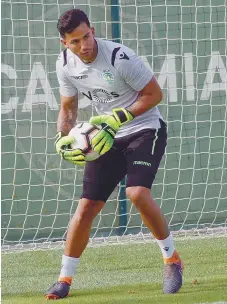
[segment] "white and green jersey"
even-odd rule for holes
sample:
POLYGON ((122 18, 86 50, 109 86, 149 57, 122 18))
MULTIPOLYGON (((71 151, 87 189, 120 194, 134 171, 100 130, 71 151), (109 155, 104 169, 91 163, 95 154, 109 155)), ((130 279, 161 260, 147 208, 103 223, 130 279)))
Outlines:
MULTIPOLYGON (((127 108, 133 104, 137 100, 139 93, 149 82, 153 78, 153 73, 133 51, 127 47, 123 45, 106 40, 96 39, 98 47, 98 53, 96 58, 92 63, 86 64, 81 61, 78 56, 74 55, 69 49, 66 49, 59 55, 56 66, 57 74, 60 87, 60 94, 66 97, 75 96, 79 92, 90 99, 99 115, 106 114, 112 114, 111 110, 119 107, 127 108)), ((159 118, 162 118, 157 106, 137 117, 130 122, 122 126, 117 133, 115 137, 122 137, 146 128, 156 129, 160 128, 159 118)))

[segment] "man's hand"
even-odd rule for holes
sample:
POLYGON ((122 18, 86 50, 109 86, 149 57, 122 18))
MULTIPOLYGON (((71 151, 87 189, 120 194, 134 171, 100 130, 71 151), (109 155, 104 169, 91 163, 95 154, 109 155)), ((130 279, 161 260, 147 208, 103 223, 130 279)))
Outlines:
POLYGON ((113 114, 111 115, 104 115, 91 117, 89 121, 89 123, 96 125, 101 125, 102 129, 92 138, 91 142, 93 150, 97 152, 101 155, 102 155, 109 151, 111 148, 113 144, 114 140, 114 138, 117 132, 122 125, 132 120, 133 120, 134 116, 127 109, 121 108, 117 108, 112 110, 113 114))
POLYGON ((86 164, 85 158, 85 154, 79 149, 70 149, 70 146, 75 140, 73 136, 63 136, 61 132, 58 132, 56 136, 55 146, 57 152, 63 159, 76 165, 82 165, 82 166, 86 164))

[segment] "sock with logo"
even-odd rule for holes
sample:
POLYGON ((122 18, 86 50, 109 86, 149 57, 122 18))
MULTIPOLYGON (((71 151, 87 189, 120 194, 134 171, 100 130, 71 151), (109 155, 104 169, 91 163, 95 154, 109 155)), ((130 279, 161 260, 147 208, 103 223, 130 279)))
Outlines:
POLYGON ((175 249, 172 237, 170 233, 169 235, 166 239, 162 240, 155 239, 158 244, 161 250, 163 257, 164 260, 170 259, 173 255, 175 251, 175 249))
POLYGON ((72 279, 77 269, 79 262, 79 258, 74 258, 69 256, 63 255, 62 258, 62 267, 60 273, 60 275, 58 281, 61 282, 66 282, 71 285, 72 279))

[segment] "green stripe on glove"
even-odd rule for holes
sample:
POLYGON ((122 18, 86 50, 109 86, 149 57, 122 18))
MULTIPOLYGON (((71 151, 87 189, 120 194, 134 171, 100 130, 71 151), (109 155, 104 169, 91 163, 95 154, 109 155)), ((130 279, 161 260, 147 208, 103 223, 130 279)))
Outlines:
POLYGON ((109 151, 111 148, 113 144, 115 135, 121 126, 126 123, 129 122, 134 119, 134 116, 127 109, 121 108, 117 108, 112 110, 113 114, 111 115, 103 115, 91 117, 89 121, 90 124, 99 125, 101 125, 102 129, 92 138, 91 142, 93 150, 97 152, 101 155, 102 155, 109 151))

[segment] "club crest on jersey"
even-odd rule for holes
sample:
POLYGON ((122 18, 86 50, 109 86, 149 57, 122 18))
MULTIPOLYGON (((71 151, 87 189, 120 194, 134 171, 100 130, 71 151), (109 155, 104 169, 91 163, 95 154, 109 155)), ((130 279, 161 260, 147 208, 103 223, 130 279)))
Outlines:
POLYGON ((113 73, 109 70, 104 70, 102 74, 102 78, 110 84, 112 84, 114 81, 114 77, 113 73))

